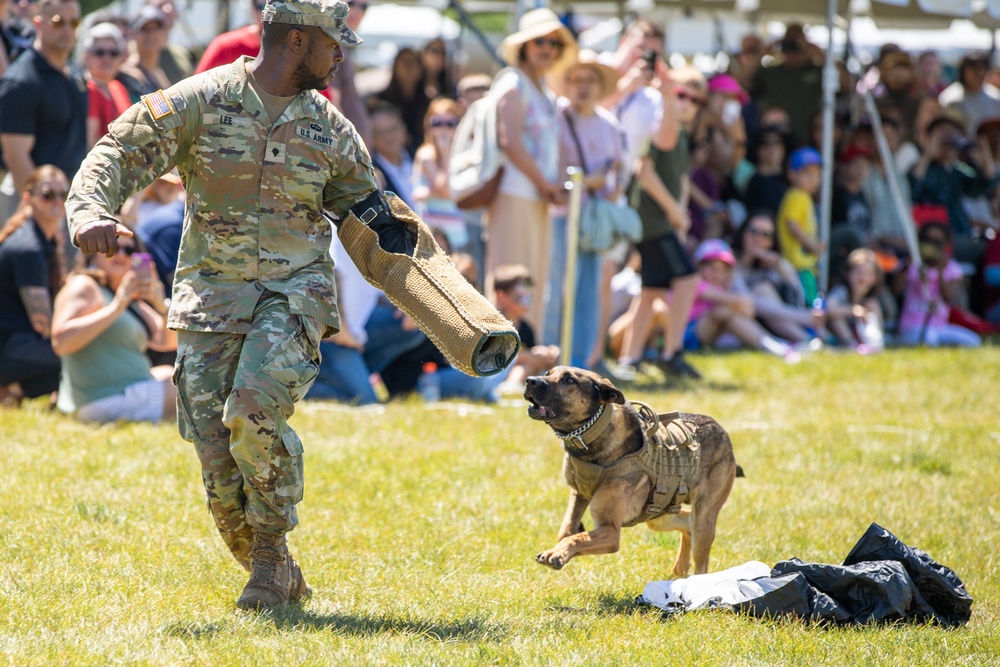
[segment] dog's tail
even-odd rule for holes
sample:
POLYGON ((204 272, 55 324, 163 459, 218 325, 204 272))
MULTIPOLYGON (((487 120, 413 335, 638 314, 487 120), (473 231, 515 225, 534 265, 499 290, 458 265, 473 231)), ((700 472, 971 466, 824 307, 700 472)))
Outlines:
POLYGON ((736 467, 736 472, 735 477, 738 478, 745 478, 744 470, 743 469, 741 465, 737 464, 736 467))

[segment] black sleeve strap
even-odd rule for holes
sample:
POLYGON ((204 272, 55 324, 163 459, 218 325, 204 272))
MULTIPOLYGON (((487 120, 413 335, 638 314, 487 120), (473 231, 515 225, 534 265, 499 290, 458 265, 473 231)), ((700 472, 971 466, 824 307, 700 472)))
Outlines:
POLYGON ((384 251, 412 256, 415 250, 417 241, 417 233, 415 229, 411 229, 407 223, 392 216, 384 195, 381 191, 376 190, 349 209, 356 217, 378 234, 379 245, 384 251))
POLYGON ((363 199, 351 207, 350 211, 356 215, 361 221, 368 225, 381 213, 389 215, 389 208, 382 192, 376 189, 363 199))

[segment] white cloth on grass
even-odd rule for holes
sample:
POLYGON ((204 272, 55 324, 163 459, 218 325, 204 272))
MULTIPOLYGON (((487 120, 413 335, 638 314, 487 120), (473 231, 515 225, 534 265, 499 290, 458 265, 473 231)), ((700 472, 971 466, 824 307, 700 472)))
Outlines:
POLYGON ((708 606, 733 605, 761 596, 766 591, 755 579, 770 576, 772 568, 762 562, 752 561, 723 571, 700 575, 694 575, 683 579, 649 582, 638 600, 666 611, 675 611, 682 608, 690 611, 708 606))

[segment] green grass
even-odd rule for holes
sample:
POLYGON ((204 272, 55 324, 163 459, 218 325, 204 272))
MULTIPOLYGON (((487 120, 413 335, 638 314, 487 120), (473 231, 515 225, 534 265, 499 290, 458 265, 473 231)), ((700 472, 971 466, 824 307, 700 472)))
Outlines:
POLYGON ((0 664, 19 665, 338 665, 342 664, 529 665, 1000 665, 1000 563, 996 541, 1000 528, 1000 429, 997 406, 1000 347, 973 351, 893 351, 870 357, 819 353, 792 367, 755 353, 695 357, 707 380, 682 390, 646 385, 625 392, 662 410, 677 408, 714 415, 729 431, 748 478, 738 481, 723 513, 710 567, 714 571, 755 559, 770 564, 789 557, 838 564, 873 520, 956 571, 975 600, 971 623, 953 632, 932 626, 826 628, 795 621, 767 621, 721 612, 700 612, 669 620, 633 601, 648 581, 668 578, 677 545, 676 533, 657 535, 642 526, 626 530, 619 554, 577 559, 557 573, 533 563, 534 554, 551 546, 566 502, 559 443, 544 425, 528 420, 521 401, 495 408, 403 401, 379 411, 346 409, 323 403, 302 405, 292 422, 306 445, 307 492, 290 545, 317 593, 308 603, 271 614, 249 615, 233 608, 246 576, 225 551, 205 509, 196 456, 171 426, 127 425, 92 428, 46 411, 38 400, 19 411, 0 411, 0 664))

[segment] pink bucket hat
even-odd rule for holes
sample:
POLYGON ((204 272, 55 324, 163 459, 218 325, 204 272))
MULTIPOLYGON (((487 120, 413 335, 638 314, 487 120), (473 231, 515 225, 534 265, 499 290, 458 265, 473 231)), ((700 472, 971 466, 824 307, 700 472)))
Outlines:
POLYGON ((718 260, 723 262, 731 266, 735 266, 735 258, 731 248, 728 244, 720 239, 707 239, 700 244, 696 250, 694 255, 694 259, 696 263, 718 260))
POLYGON ((749 96, 735 78, 727 74, 719 74, 708 81, 707 89, 709 93, 716 92, 738 96, 741 105, 746 105, 749 101, 749 96))

